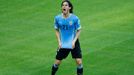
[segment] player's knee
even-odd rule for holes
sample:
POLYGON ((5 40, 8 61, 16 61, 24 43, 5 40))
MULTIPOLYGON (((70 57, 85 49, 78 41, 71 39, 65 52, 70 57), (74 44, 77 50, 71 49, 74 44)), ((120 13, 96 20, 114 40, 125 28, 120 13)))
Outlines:
POLYGON ((55 64, 60 65, 61 64, 61 60, 57 60, 56 59, 55 64))
POLYGON ((76 61, 77 65, 78 65, 82 64, 82 60, 80 59, 76 59, 76 61))

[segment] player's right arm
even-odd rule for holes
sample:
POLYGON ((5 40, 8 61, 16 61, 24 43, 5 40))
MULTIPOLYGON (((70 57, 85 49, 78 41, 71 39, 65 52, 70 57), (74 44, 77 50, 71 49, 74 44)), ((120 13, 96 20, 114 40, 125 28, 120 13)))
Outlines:
POLYGON ((54 30, 56 31, 56 35, 58 43, 59 48, 61 48, 61 45, 60 34, 58 29, 54 30))
POLYGON ((54 26, 56 33, 56 35, 58 43, 59 48, 61 48, 61 43, 60 36, 59 27, 58 20, 57 19, 59 18, 55 17, 54 22, 54 26))

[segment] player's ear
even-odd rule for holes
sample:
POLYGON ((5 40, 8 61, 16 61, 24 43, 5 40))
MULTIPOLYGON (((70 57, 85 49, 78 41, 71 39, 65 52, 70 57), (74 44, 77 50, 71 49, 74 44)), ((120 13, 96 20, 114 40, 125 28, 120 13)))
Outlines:
POLYGON ((72 7, 69 7, 69 11, 71 8, 72 7))

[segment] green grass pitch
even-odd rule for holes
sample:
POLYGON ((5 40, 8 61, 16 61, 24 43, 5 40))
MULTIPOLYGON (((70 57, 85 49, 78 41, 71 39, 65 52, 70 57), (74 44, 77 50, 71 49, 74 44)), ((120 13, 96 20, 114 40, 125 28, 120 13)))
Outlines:
MULTIPOLYGON (((57 46, 57 42, 53 25, 54 16, 62 12, 61 11, 60 4, 62 0, 0 0, 0 75, 50 75, 51 67, 54 61, 57 46)), ((134 0, 71 0, 74 6, 74 13, 80 18, 82 27, 82 31, 80 37, 81 46, 83 53, 84 75, 134 75, 134 0)), ((63 61, 56 75, 76 75, 76 65, 74 61, 69 54, 67 59, 63 61)))

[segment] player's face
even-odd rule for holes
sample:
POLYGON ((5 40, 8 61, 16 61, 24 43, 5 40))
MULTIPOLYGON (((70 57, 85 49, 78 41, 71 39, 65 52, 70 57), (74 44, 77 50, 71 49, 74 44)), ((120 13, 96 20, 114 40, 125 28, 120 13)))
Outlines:
POLYGON ((68 6, 70 5, 66 2, 65 1, 62 5, 62 13, 64 14, 68 14, 70 9, 72 8, 68 6))

